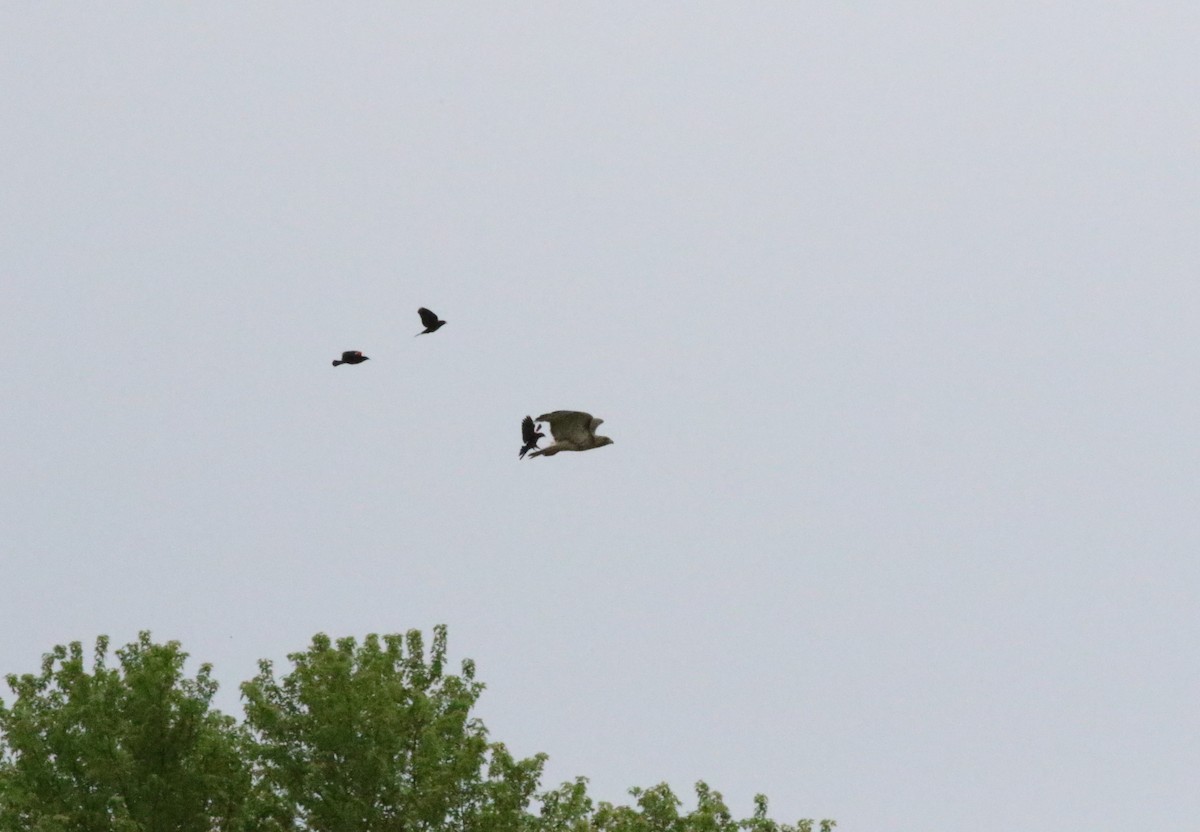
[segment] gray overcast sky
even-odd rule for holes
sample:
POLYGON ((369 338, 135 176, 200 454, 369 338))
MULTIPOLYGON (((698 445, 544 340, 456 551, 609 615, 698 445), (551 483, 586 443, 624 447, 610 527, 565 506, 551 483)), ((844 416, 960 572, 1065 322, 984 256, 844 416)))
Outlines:
POLYGON ((837 817, 845 830, 1193 830, 1200 813, 1197 310, 1200 306, 1200 6, 1193 2, 329 4, 7 3, 0 12, 0 412, 1 672, 31 672, 52 644, 107 633, 122 644, 144 627, 216 665, 223 709, 240 715, 236 686, 263 656, 280 660, 312 637, 449 626, 452 651, 478 660, 486 724, 518 754, 550 753, 547 783, 586 774, 601 799, 665 779, 682 792, 704 777, 741 811, 763 790, 779 818, 837 817), (563 407, 601 415, 614 446, 518 463, 520 418, 563 407), (450 321, 437 335, 414 339, 421 304, 450 321), (329 366, 345 348, 372 356, 362 367, 329 366))

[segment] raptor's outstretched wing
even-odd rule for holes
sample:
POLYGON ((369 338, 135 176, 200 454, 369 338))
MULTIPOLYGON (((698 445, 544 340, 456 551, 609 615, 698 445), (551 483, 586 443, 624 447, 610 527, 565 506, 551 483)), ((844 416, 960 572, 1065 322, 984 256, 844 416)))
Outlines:
POLYGON ((593 418, 590 414, 577 411, 555 411, 538 417, 536 421, 549 423, 555 442, 567 442, 583 445, 588 443, 592 437, 590 428, 593 418))

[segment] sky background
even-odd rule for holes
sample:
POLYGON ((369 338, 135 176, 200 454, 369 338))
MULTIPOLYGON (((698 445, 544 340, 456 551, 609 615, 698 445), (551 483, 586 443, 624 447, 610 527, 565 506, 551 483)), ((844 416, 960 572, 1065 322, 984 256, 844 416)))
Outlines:
POLYGON ((1200 4, 1022 1, 1005 3, 406 3, 4 4, 0 30, 0 673, 33 671, 53 644, 108 634, 120 645, 144 628, 215 664, 221 708, 240 716, 237 684, 323 631, 335 637, 448 625, 453 656, 474 658, 487 688, 478 713, 515 754, 549 753, 546 784, 586 774, 600 800, 665 780, 685 795, 703 777, 742 814, 761 790, 779 819, 835 817, 843 830, 1193 830, 1200 813, 1200 561, 1197 358, 1200 351, 1200 4), (521 417, 558 409, 589 410, 616 444, 592 452, 518 462, 521 417), (414 340, 422 304, 450 322, 435 335, 414 340), (363 366, 329 366, 347 348, 372 357, 363 366))

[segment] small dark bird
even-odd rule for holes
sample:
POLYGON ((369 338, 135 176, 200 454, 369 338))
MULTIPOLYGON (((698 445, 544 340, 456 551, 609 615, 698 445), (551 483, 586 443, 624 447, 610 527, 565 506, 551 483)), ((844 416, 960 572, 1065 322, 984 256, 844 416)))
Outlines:
POLYGON ((519 458, 523 459, 526 453, 537 448, 539 440, 545 436, 541 430, 536 428, 533 420, 530 416, 526 416, 522 422, 522 433, 524 445, 520 450, 519 458))
POLYGON ((333 360, 332 365, 336 367, 341 364, 359 364, 370 359, 359 351, 347 351, 342 353, 341 360, 333 360))
POLYGON ((429 309, 423 307, 418 309, 418 314, 425 329, 420 333, 416 335, 433 333, 447 322, 443 320, 439 320, 437 315, 429 309))

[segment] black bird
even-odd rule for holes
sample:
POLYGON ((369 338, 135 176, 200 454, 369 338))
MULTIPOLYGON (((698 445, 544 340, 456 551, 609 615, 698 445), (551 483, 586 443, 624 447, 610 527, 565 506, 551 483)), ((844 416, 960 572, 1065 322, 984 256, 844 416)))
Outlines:
POLYGON ((537 448, 539 440, 544 437, 544 433, 539 429, 536 428, 533 420, 530 416, 526 416, 522 422, 522 433, 524 445, 520 450, 519 458, 523 459, 529 451, 537 448))
POLYGON ((341 364, 359 364, 370 359, 359 351, 347 351, 342 353, 341 360, 333 360, 332 365, 336 367, 341 364))
POLYGON ((425 329, 416 335, 433 333, 447 322, 443 320, 439 320, 437 315, 429 309, 423 307, 418 309, 418 314, 425 329))

